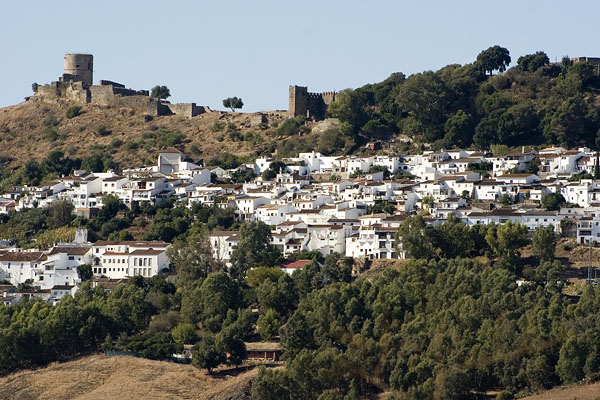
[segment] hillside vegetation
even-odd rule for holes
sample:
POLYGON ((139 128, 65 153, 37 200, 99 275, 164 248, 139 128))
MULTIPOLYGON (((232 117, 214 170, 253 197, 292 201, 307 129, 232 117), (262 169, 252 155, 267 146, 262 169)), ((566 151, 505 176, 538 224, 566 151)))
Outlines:
POLYGON ((173 145, 192 157, 208 159, 219 156, 221 152, 227 151, 243 156, 255 156, 266 150, 269 143, 276 140, 266 133, 286 118, 285 113, 269 112, 269 124, 251 127, 250 120, 252 114, 212 112, 189 119, 179 116, 164 116, 151 119, 128 108, 109 108, 92 104, 78 105, 72 102, 60 101, 53 103, 30 101, 0 110, 0 141, 2 148, 0 155, 19 165, 30 159, 40 161, 52 150, 61 149, 67 156, 84 158, 92 153, 107 153, 118 163, 125 167, 148 164, 156 161, 157 151, 173 145), (68 111, 76 106, 80 107, 79 115, 67 118, 68 111))
POLYGON ((342 131, 349 140, 360 141, 376 139, 388 140, 401 133, 419 144, 432 144, 434 148, 474 147, 485 149, 494 144, 513 146, 548 144, 559 144, 568 148, 580 145, 596 146, 596 134, 600 125, 600 117, 598 97, 600 82, 598 67, 585 62, 573 63, 566 57, 559 63, 551 64, 545 53, 539 52, 518 58, 516 67, 506 70, 511 60, 508 50, 495 46, 482 52, 472 64, 461 65, 453 64, 436 71, 426 71, 409 76, 396 72, 382 82, 363 86, 357 89, 341 91, 327 112, 342 121, 342 131), (495 71, 505 72, 497 75, 490 75, 495 71))

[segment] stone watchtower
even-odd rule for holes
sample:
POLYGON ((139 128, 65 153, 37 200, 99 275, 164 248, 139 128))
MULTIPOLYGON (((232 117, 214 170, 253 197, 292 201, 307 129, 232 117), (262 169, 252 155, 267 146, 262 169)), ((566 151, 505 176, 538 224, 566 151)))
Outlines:
POLYGON ((293 117, 300 115, 306 115, 308 108, 308 92, 307 87, 298 86, 294 85, 293 86, 289 85, 289 107, 288 111, 290 116, 293 117))
POLYGON ((84 86, 91 86, 93 83, 93 55, 89 54, 80 54, 76 53, 74 54, 66 54, 64 57, 64 76, 71 78, 72 81, 81 81, 84 86))

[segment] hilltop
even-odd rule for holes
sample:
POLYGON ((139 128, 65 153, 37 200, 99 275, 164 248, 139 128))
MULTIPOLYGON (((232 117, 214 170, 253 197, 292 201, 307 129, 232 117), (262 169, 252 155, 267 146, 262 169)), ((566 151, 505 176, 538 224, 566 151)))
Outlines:
POLYGON ((12 165, 20 165, 31 159, 39 161, 48 155, 51 150, 62 149, 67 156, 84 158, 94 151, 109 151, 114 160, 124 167, 133 166, 155 161, 159 149, 168 145, 174 145, 194 158, 212 159, 226 151, 241 156, 254 156, 270 150, 269 146, 277 139, 268 134, 287 118, 286 112, 264 112, 269 122, 258 126, 250 124, 254 114, 233 112, 212 112, 191 118, 180 116, 161 116, 152 118, 126 107, 120 108, 62 101, 52 103, 29 101, 0 109, 0 156, 10 159, 12 165), (66 117, 67 110, 74 106, 81 106, 80 115, 70 119, 66 117), (170 136, 164 141, 156 140, 158 136, 170 136), (233 130, 240 133, 230 135, 233 130))

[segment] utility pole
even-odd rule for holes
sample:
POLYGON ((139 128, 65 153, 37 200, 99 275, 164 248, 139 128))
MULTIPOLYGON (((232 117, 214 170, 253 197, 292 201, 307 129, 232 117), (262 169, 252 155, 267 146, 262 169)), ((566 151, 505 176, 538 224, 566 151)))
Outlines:
POLYGON ((590 240, 588 241, 589 245, 589 259, 588 272, 588 276, 587 283, 590 284, 592 283, 592 241, 590 240))

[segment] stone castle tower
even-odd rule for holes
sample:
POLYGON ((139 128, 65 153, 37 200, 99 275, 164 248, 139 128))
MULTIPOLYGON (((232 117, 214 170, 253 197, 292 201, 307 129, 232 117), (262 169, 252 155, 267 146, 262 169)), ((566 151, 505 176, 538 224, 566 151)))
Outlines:
POLYGON ((66 54, 64 57, 64 70, 63 81, 81 81, 84 86, 92 86, 93 82, 93 55, 89 54, 80 54, 77 53, 73 54, 66 54))
POLYGON ((307 87, 292 85, 294 86, 289 86, 289 105, 288 112, 291 117, 293 117, 301 115, 318 120, 326 118, 328 104, 335 100, 336 92, 310 93, 307 87))

